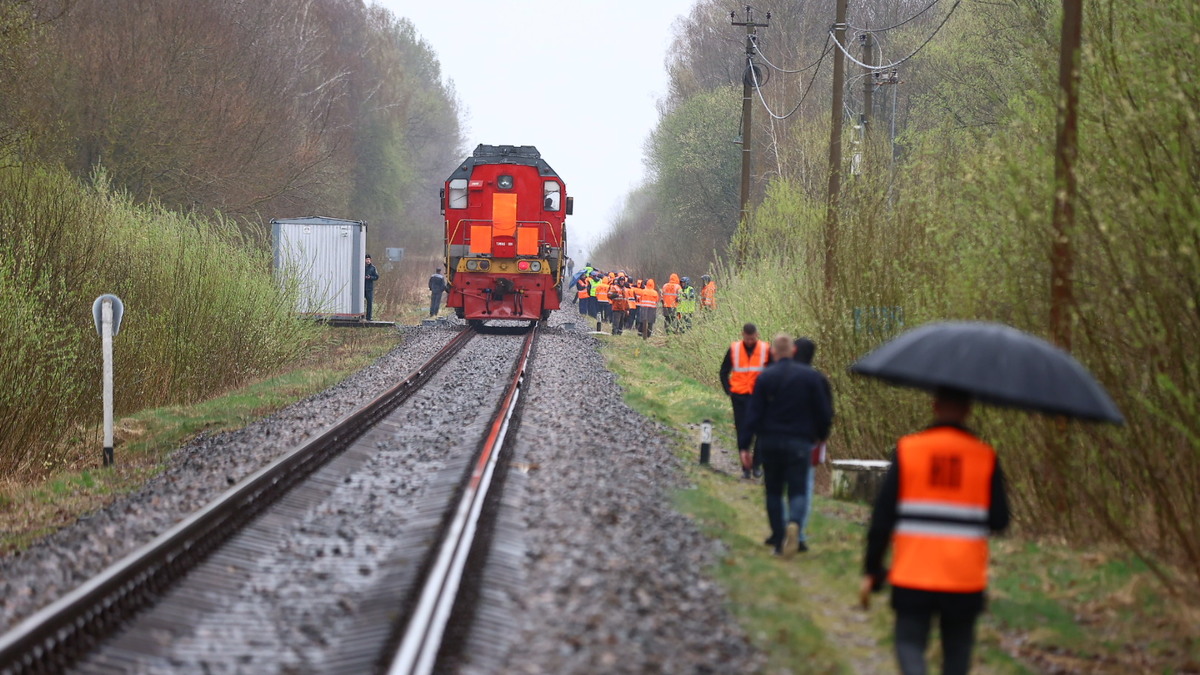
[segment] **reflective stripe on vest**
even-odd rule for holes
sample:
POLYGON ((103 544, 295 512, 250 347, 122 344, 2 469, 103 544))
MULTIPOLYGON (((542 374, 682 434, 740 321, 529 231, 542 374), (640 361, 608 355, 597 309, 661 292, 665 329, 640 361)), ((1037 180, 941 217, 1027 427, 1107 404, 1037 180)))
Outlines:
POLYGON ((662 294, 662 300, 664 307, 676 307, 678 295, 681 289, 680 285, 672 283, 668 283, 663 287, 662 294))
POLYGON ((757 339, 753 352, 748 359, 742 341, 733 342, 730 349, 733 368, 730 377, 730 392, 737 394, 751 394, 758 376, 766 366, 768 351, 766 343, 757 339))
POLYGON ((714 282, 710 282, 701 289, 701 304, 706 307, 715 307, 715 292, 716 288, 714 282))
POLYGON ((990 446, 965 431, 951 427, 937 427, 901 438, 896 449, 899 469, 898 518, 893 537, 893 563, 889 578, 893 585, 914 589, 945 592, 978 592, 987 588, 988 532, 987 521, 991 498, 991 482, 995 467, 995 453, 990 446))
POLYGON ((610 285, 602 282, 597 288, 596 295, 599 301, 606 304, 610 302, 608 295, 608 292, 610 285))
POLYGON ((658 292, 650 289, 642 289, 639 295, 637 303, 639 307, 648 308, 657 308, 658 292))

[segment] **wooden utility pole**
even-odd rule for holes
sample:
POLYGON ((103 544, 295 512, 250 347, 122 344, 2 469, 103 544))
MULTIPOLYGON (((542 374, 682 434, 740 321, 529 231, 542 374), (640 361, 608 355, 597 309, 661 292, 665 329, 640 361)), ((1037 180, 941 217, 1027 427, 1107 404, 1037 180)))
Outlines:
MULTIPOLYGON (((863 71, 863 112, 861 120, 863 130, 864 146, 871 129, 870 122, 873 115, 873 92, 875 85, 874 70, 864 66, 863 71)), ((869 64, 874 62, 873 49, 873 35, 869 33, 864 33, 859 36, 862 48, 862 63, 869 64)))
POLYGON ((1062 0, 1063 13, 1060 50, 1058 116, 1055 161, 1055 196, 1052 225, 1054 240, 1051 253, 1051 286, 1050 330, 1053 341, 1064 349, 1071 349, 1070 308, 1074 301, 1072 277, 1073 269, 1073 253, 1071 243, 1075 220, 1074 207, 1076 184, 1078 86, 1080 77, 1079 65, 1081 46, 1082 16, 1082 0, 1062 0))
MULTIPOLYGON (((833 51, 833 95, 829 157, 829 181, 825 241, 825 285, 827 293, 832 291, 836 275, 836 240, 838 225, 838 214, 842 157, 841 152, 841 137, 843 116, 844 60, 841 49, 836 47, 833 51)), ((847 0, 836 0, 836 18, 834 26, 834 38, 841 47, 845 47, 847 0)))
POLYGON ((752 146, 752 117, 755 77, 750 70, 754 67, 753 59, 756 52, 756 28, 767 27, 770 17, 770 12, 766 16, 767 22, 756 22, 753 15, 754 11, 748 4, 745 8, 745 21, 737 21, 735 12, 730 13, 732 26, 744 26, 746 30, 746 41, 745 45, 746 63, 743 78, 742 133, 741 141, 742 149, 740 200, 740 222, 745 223, 749 216, 749 207, 751 186, 752 146))

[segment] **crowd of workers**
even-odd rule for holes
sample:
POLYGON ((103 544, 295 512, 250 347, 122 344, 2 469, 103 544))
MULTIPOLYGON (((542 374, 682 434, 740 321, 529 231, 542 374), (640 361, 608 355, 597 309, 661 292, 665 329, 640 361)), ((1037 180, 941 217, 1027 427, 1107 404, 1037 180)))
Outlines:
MULTIPOLYGON (((885 579, 892 585, 892 606, 896 614, 894 650, 903 675, 925 675, 925 654, 935 614, 940 621, 944 675, 965 675, 970 669, 975 626, 986 600, 989 533, 1004 531, 1009 515, 1003 475, 995 451, 964 425, 972 407, 969 394, 945 388, 935 391, 932 426, 900 439, 874 505, 868 533, 860 602, 866 608, 870 593, 881 590, 885 579), (885 551, 893 548, 891 570, 884 567, 885 551)), ((805 531, 813 494, 813 467, 818 464, 833 422, 833 400, 828 380, 811 366, 815 345, 810 339, 777 335, 768 346, 752 323, 744 325, 741 339, 730 344, 718 374, 731 401, 743 478, 763 478, 769 534, 764 543, 785 559, 808 550, 805 531)))
POLYGON ((634 330, 645 339, 652 336, 660 308, 667 333, 682 333, 690 329, 696 312, 714 309, 716 305, 716 286, 709 275, 700 276, 701 285, 698 291, 689 277, 671 274, 667 283, 659 289, 655 279, 635 279, 624 271, 601 272, 589 263, 572 281, 575 293, 574 301, 580 314, 610 325, 613 335, 621 335, 627 330, 634 330))

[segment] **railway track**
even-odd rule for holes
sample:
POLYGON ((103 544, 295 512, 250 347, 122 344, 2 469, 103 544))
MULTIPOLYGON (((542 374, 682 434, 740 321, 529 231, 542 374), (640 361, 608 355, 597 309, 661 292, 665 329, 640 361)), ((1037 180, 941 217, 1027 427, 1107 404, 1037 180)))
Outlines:
MULTIPOLYGON (((76 666, 91 671, 138 669, 142 653, 162 653, 164 636, 140 625, 138 614, 156 614, 154 626, 187 626, 197 621, 204 606, 221 604, 208 589, 165 608, 154 607, 207 560, 224 557, 238 561, 260 556, 262 544, 240 534, 254 526, 269 533, 284 533, 279 522, 299 516, 298 494, 327 495, 340 477, 329 477, 329 467, 356 453, 365 457, 364 440, 377 427, 403 427, 388 417, 417 393, 476 336, 476 331, 464 330, 451 339, 435 356, 382 395, 326 429, 323 433, 238 483, 220 497, 75 590, 31 616, 0 637, 0 673, 59 672, 76 666)), ((469 459, 449 463, 415 518, 424 550, 417 554, 406 553, 395 560, 415 559, 402 570, 379 569, 382 577, 371 585, 371 600, 358 613, 358 626, 340 641, 327 667, 358 672, 432 673, 450 614, 464 611, 463 601, 455 608, 458 591, 477 539, 489 500, 494 500, 493 477, 504 460, 502 450, 519 403, 521 387, 537 333, 536 327, 527 331, 483 438, 469 459)), ((210 587, 220 590, 222 569, 232 576, 237 573, 237 563, 222 563, 214 576, 213 563, 196 575, 211 578, 210 587)))

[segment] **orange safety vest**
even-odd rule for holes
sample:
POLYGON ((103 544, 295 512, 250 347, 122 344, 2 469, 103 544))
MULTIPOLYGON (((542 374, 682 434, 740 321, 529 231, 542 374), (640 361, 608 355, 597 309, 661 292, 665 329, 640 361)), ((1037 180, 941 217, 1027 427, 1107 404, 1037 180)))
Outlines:
POLYGON ((585 281, 582 287, 578 287, 580 285, 577 283, 578 288, 577 293, 577 299, 584 299, 589 297, 589 290, 588 285, 585 281))
POLYGON ((701 305, 708 308, 715 308, 715 293, 716 289, 715 282, 710 281, 709 283, 705 285, 701 291, 701 305))
POLYGON ((610 286, 610 283, 602 280, 596 289, 596 296, 599 302, 606 304, 610 302, 608 295, 608 290, 610 286))
POLYGON ((641 289, 638 295, 637 306, 643 308, 656 308, 658 301, 658 292, 652 289, 646 288, 648 289, 641 289))
POLYGON ((608 295, 611 305, 611 309, 615 312, 627 311, 626 299, 624 289, 619 286, 614 285, 610 287, 608 295))
POLYGON ((752 353, 748 358, 741 340, 732 343, 730 350, 733 367, 729 379, 731 393, 738 394, 751 394, 758 376, 766 366, 768 357, 768 348, 766 342, 760 339, 756 343, 752 353))
POLYGON ((679 284, 669 282, 663 286, 662 293, 662 300, 664 308, 673 308, 677 306, 677 301, 678 295, 682 288, 679 284))
POLYGON ((889 579, 894 586, 929 591, 970 593, 986 590, 988 574, 988 515, 991 502, 991 486, 996 463, 995 451, 981 440, 961 429, 941 426, 900 438, 897 448, 899 475, 897 521, 892 540, 894 554, 889 579))

